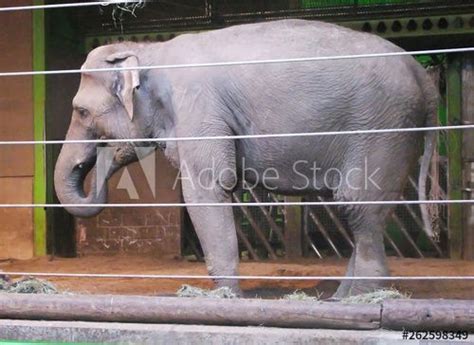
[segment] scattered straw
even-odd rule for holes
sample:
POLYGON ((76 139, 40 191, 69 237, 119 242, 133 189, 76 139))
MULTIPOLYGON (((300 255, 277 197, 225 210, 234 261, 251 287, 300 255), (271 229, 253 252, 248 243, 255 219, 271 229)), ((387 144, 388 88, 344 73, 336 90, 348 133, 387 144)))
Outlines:
POLYGON ((282 299, 288 300, 307 301, 320 302, 321 297, 322 293, 317 292, 317 296, 312 296, 308 295, 304 292, 303 291, 295 290, 293 293, 284 295, 282 299))
POLYGON ((195 287, 188 285, 183 285, 176 293, 178 297, 205 297, 209 298, 228 299, 236 298, 238 297, 231 289, 227 287, 223 287, 216 289, 212 290, 195 287))
POLYGON ((29 278, 24 278, 17 281, 11 282, 7 280, 3 279, 0 280, 0 292, 9 293, 17 293, 40 294, 54 294, 58 293, 57 288, 51 283, 44 280, 33 278, 27 277, 29 278))
POLYGON ((347 297, 341 300, 342 303, 351 304, 375 304, 380 303, 388 299, 408 299, 412 296, 406 293, 402 293, 396 289, 390 288, 392 289, 383 289, 368 293, 347 297))

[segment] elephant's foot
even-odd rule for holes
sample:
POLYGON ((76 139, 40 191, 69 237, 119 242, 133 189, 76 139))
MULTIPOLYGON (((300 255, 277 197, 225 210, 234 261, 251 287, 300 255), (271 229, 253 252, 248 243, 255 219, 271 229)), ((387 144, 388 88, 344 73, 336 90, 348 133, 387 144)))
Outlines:
MULTIPOLYGON (((355 250, 354 251, 348 264, 346 275, 347 278, 356 277, 367 277, 372 276, 376 277, 389 276, 390 274, 384 258, 383 256, 379 256, 378 259, 372 260, 364 260, 364 258, 358 257, 359 251, 355 250)), ((332 297, 333 300, 339 300, 348 297, 371 292, 385 287, 387 281, 374 279, 369 280, 349 279, 345 279, 340 284, 336 292, 332 297)))
POLYGON ((234 294, 239 298, 244 297, 244 294, 239 285, 239 284, 238 280, 232 280, 226 279, 224 280, 214 280, 214 283, 215 289, 221 288, 226 287, 224 288, 229 288, 233 294, 234 294))
POLYGON ((336 291, 331 298, 333 300, 339 300, 349 296, 351 289, 352 282, 349 280, 343 280, 340 284, 336 291))
POLYGON ((340 300, 344 298, 372 292, 386 287, 385 281, 381 280, 343 280, 337 290, 331 299, 334 300, 340 300))

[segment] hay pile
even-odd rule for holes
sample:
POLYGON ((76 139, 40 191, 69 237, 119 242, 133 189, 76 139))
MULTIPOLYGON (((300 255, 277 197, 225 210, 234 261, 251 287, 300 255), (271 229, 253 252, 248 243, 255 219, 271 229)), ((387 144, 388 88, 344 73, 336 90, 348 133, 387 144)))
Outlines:
POLYGON ((7 277, 3 276, 0 280, 0 292, 7 293, 16 293, 39 294, 57 294, 58 292, 57 288, 51 283, 44 280, 34 278, 30 277, 23 278, 16 281, 12 281, 7 277))
POLYGON ((385 300, 390 299, 409 299, 411 294, 403 293, 393 288, 388 289, 383 289, 368 293, 347 297, 341 300, 342 303, 351 304, 376 304, 381 303, 385 300))
POLYGON ((303 301, 321 302, 321 298, 322 294, 318 292, 317 291, 317 296, 311 296, 302 291, 297 290, 293 292, 294 293, 284 295, 283 298, 284 300, 303 301))
POLYGON ((208 298, 227 299, 232 299, 238 297, 231 289, 227 287, 223 287, 212 290, 195 287, 188 285, 182 285, 182 287, 177 291, 176 295, 179 297, 204 297, 208 298))

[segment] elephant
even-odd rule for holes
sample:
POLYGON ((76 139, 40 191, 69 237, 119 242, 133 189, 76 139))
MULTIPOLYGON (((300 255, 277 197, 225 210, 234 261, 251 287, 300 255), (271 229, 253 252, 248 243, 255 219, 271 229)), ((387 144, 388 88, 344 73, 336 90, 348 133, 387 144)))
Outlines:
MULTIPOLYGON (((255 138, 250 135, 268 134, 412 128, 434 125, 438 102, 438 91, 425 69, 410 55, 307 61, 238 64, 228 62, 404 52, 401 48, 378 36, 323 22, 292 19, 239 25, 207 32, 184 34, 166 42, 122 42, 99 47, 90 52, 82 68, 80 86, 72 102, 73 112, 66 140, 169 138, 223 136, 218 140, 190 140, 115 142, 107 144, 113 153, 106 172, 98 173, 99 147, 104 146, 94 142, 64 144, 56 163, 54 179, 57 196, 71 214, 78 217, 90 217, 98 214, 107 200, 107 179, 121 167, 137 160, 136 147, 146 145, 152 150, 161 150, 175 166, 181 168, 181 184, 184 201, 188 203, 225 203, 225 206, 186 206, 204 252, 209 275, 226 277, 214 280, 216 287, 226 286, 241 294, 237 277, 239 264, 238 243, 231 204, 231 194, 243 180, 254 186, 258 185, 279 194, 306 196, 327 195, 344 204, 340 208, 352 233, 355 245, 347 267, 346 277, 362 276, 375 278, 364 280, 343 279, 335 294, 335 298, 367 292, 384 285, 382 277, 389 275, 384 245, 384 227, 388 216, 395 208, 388 201, 399 200, 411 168, 420 163, 419 198, 426 201, 426 180, 436 137, 431 131, 409 131, 255 138), (93 176, 89 193, 85 192, 85 178, 89 173, 93 176), (382 204, 353 203, 354 201, 386 201, 382 204), (96 71, 105 68, 122 68, 114 71, 96 71), (245 136, 241 138, 225 138, 234 135, 245 136), (218 67, 206 64, 222 63, 218 67)), ((425 231, 432 234, 429 216, 425 206, 421 205, 425 231)))

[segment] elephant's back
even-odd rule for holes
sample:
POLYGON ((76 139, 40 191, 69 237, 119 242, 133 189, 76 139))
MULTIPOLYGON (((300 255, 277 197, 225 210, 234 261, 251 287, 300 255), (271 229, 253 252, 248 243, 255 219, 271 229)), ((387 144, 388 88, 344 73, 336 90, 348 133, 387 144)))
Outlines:
POLYGON ((217 61, 265 59, 280 59, 300 57, 310 57, 392 52, 403 50, 395 45, 375 35, 356 31, 334 24, 317 21, 291 19, 260 23, 239 25, 223 29, 200 33, 181 35, 165 44, 175 62, 184 63, 193 63, 217 61))

